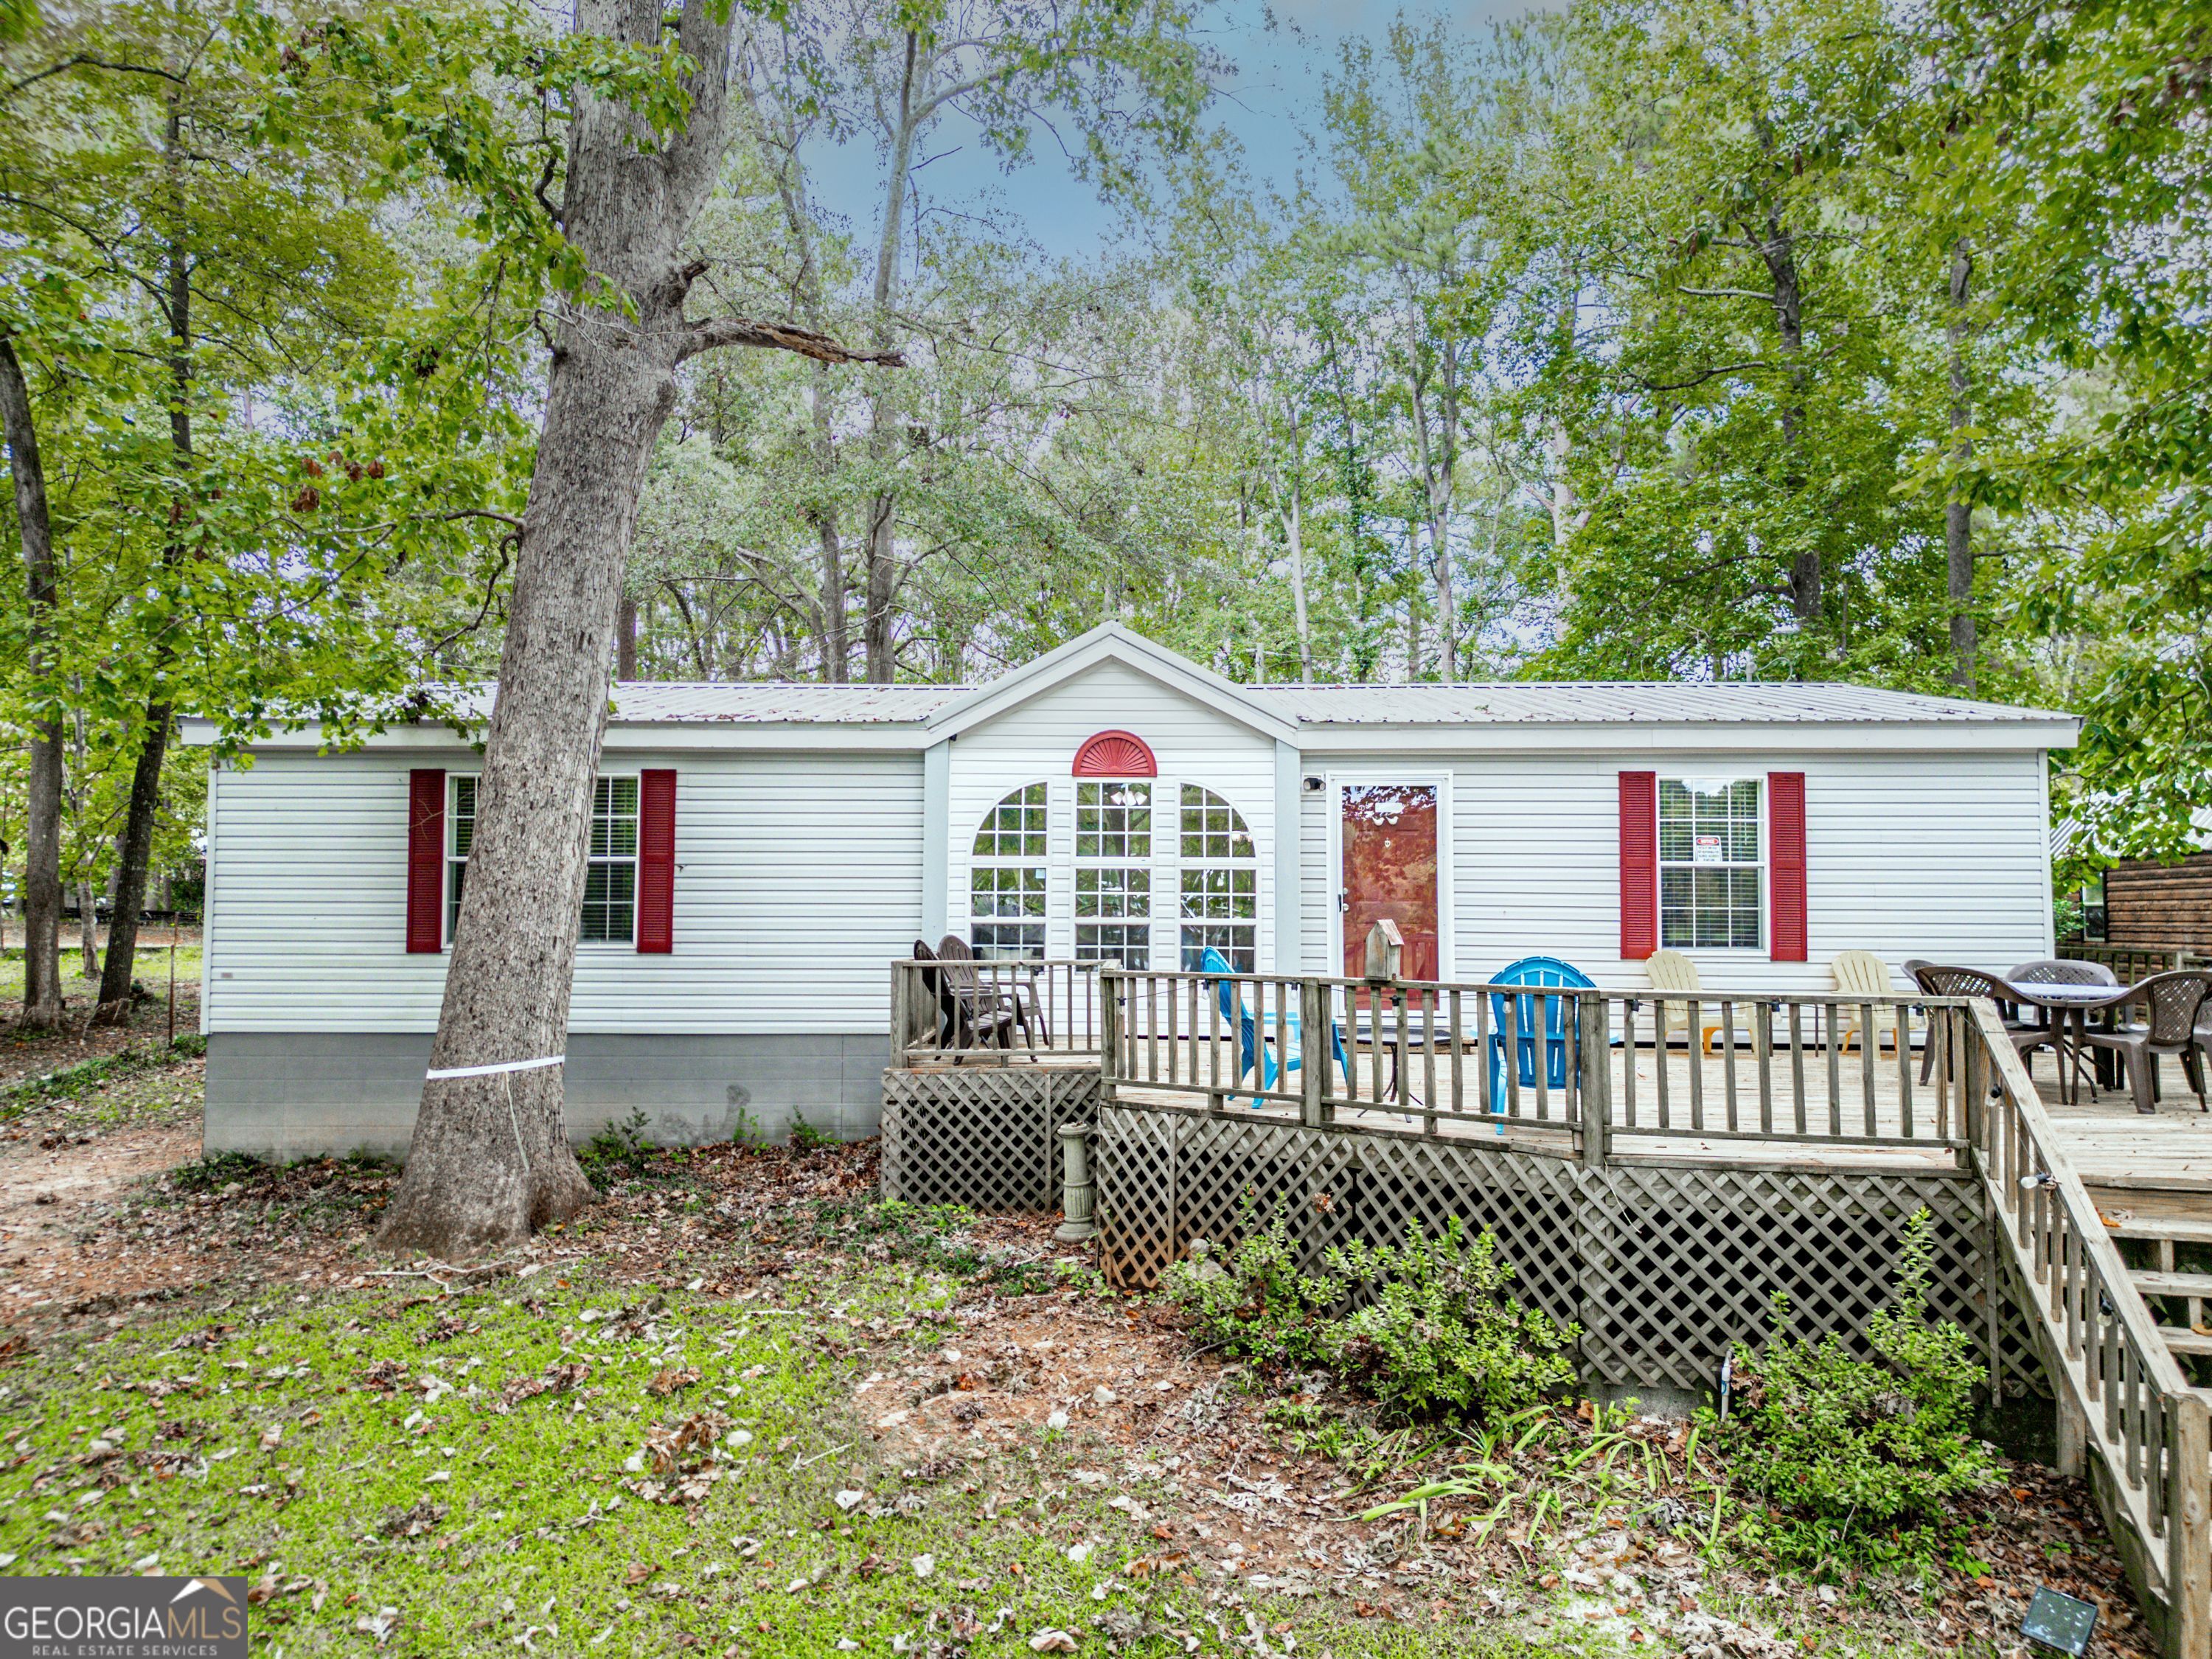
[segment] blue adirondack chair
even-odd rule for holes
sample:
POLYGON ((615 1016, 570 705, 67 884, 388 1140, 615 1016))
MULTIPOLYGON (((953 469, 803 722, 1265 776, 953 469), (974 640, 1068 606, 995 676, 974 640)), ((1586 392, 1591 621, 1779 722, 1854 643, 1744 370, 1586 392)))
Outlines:
MULTIPOLYGON (((1507 1003, 1512 1001, 1517 1074, 1522 1087, 1534 1087, 1537 1043, 1544 1048, 1546 1084, 1553 1089, 1565 1089, 1568 1079, 1571 999, 1563 996, 1493 993, 1490 1070, 1492 1112, 1502 1115, 1507 1107, 1508 1086, 1505 1066, 1507 1003)), ((1492 976, 1490 983, 1503 985, 1595 989, 1594 982, 1578 969, 1556 958, 1536 955, 1516 961, 1492 976)))
MULTIPOLYGON (((1275 1089, 1279 1076, 1302 1071, 1302 1035, 1297 1014, 1286 1011, 1285 1036, 1289 1052, 1279 1060, 1271 1036, 1258 1030, 1256 1020, 1231 980, 1224 978, 1216 981, 1216 993, 1223 1020, 1237 1027, 1238 1045, 1238 1081, 1258 1070, 1262 1089, 1275 1089)), ((1206 947, 1200 960, 1202 973, 1227 975, 1234 971, 1217 947, 1206 947)), ((1350 1069, 1340 1031, 1332 1020, 1330 1034, 1332 1057, 1349 1081, 1350 1069)), ((1255 1097, 1252 1103, 1256 1109, 1263 1103, 1255 1097)))

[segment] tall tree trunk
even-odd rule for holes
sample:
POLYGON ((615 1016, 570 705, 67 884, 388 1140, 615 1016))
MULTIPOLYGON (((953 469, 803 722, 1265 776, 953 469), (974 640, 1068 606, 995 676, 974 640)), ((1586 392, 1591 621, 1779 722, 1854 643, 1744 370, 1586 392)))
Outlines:
POLYGON ((836 459, 823 367, 817 366, 810 396, 817 471, 825 497, 811 512, 819 543, 823 663, 824 681, 833 684, 845 683, 850 673, 850 645, 842 541, 836 507, 826 496, 832 486, 836 459))
POLYGON ((625 591, 618 597, 616 630, 616 678, 623 681, 635 681, 637 678, 638 609, 635 599, 625 591))
MULTIPOLYGON (((1971 694, 1977 682, 1978 629, 1972 608, 1974 556, 1972 533, 1972 507, 1954 485, 1945 509, 1947 577, 1953 683, 1971 694)), ((1967 357, 1967 305, 1972 267, 1972 250, 1963 237, 1954 245, 1949 278, 1950 317, 1947 326, 1954 459, 1962 463, 1972 458, 1972 389, 1967 357)))
MULTIPOLYGON (((24 880, 26 924, 23 1025, 47 1029, 58 1025, 63 1016, 59 962, 59 925, 63 900, 59 866, 63 775, 63 735, 59 717, 51 709, 30 721, 24 880)), ((8 444, 27 586, 27 664, 37 696, 46 696, 52 689, 37 684, 56 667, 55 618, 57 579, 44 474, 28 390, 11 337, 0 333, 0 426, 8 444)))
POLYGON ((81 976, 89 981, 98 979, 100 965, 96 889, 89 880, 81 878, 76 884, 80 922, 81 976))
POLYGON ((1313 653, 1309 611, 1303 529, 1302 490, 1300 481, 1293 477, 1288 509, 1283 519, 1289 553, 1295 625, 1299 655, 1301 684, 1311 684, 1313 681, 1313 653))
MULTIPOLYGON (((131 1017, 135 955, 159 807, 161 778, 174 711, 167 683, 175 654, 165 634, 149 665, 155 687, 148 699, 124 825, 118 836, 116 855, 117 890, 94 1024, 127 1026, 131 1017)), ((191 300, 189 254, 179 239, 182 209, 172 207, 178 216, 166 249, 166 309, 169 334, 168 362, 172 453, 181 485, 192 472, 191 379, 191 300)), ((179 164, 182 149, 179 102, 171 95, 165 146, 173 167, 179 164)), ((182 566, 185 551, 180 541, 173 538, 164 550, 164 566, 173 573, 182 566)), ((181 516, 186 495, 180 488, 173 511, 181 516)))
POLYGON ((117 844, 117 884, 94 1023, 110 1025, 127 1024, 131 1017, 135 958, 141 914, 145 905, 153 837, 157 821, 161 780, 174 713, 170 704, 158 695, 149 704, 124 825, 117 844))
MULTIPOLYGON (((690 61, 688 116, 665 136, 626 106, 582 93, 571 125, 562 229, 586 265, 628 303, 565 311, 558 325, 477 798, 477 815, 429 1067, 404 1177, 378 1235, 382 1246, 444 1255, 508 1243, 581 1208, 591 1192, 567 1139, 560 1060, 563 1056, 617 602, 653 444, 677 399, 676 368, 697 351, 737 344, 795 349, 818 358, 849 356, 811 331, 736 318, 690 321, 684 303, 705 263, 690 258, 686 244, 718 174, 727 137, 730 19, 716 0, 684 0, 671 43, 690 61)), ((664 9, 642 0, 577 0, 574 32, 649 52, 664 44, 664 9)))
MULTIPOLYGON (((908 30, 898 105, 889 150, 885 196, 872 291, 872 345, 878 353, 890 350, 891 330, 890 306, 897 285, 903 217, 921 101, 918 76, 921 72, 918 32, 908 30)), ((865 547, 864 611, 862 627, 866 678, 872 683, 890 683, 894 677, 892 603, 896 594, 896 491, 884 488, 873 497, 865 547)), ((878 377, 870 387, 871 453, 887 476, 896 447, 899 424, 886 382, 878 377)))
MULTIPOLYGON (((1789 390, 1779 420, 1787 458, 1783 482, 1785 492, 1794 497, 1802 493, 1808 480, 1802 457, 1806 434, 1802 283, 1795 259, 1794 234, 1782 224, 1778 210, 1768 211, 1763 235, 1754 234, 1770 274, 1781 355, 1788 365, 1789 390)), ((1795 553, 1789 579, 1793 611, 1801 626, 1810 629, 1822 620, 1824 599, 1824 562, 1818 544, 1808 544, 1795 553)))
MULTIPOLYGON (((430 1065, 433 1073, 545 1060, 563 1054, 617 605, 653 447, 675 402, 691 270, 681 247, 709 190, 723 151, 729 29, 708 0, 684 0, 676 44, 695 61, 686 127, 663 141, 626 106, 584 94, 571 127, 562 228, 592 270, 626 297, 635 311, 569 309, 557 330, 477 798, 475 829, 430 1065)), ((562 1067, 553 1065, 427 1079, 403 1179, 378 1234, 383 1247, 444 1255, 507 1243, 576 1213, 592 1196, 565 1130, 562 1067)), ((651 50, 660 43, 661 8, 635 0, 577 0, 575 30, 651 50)))

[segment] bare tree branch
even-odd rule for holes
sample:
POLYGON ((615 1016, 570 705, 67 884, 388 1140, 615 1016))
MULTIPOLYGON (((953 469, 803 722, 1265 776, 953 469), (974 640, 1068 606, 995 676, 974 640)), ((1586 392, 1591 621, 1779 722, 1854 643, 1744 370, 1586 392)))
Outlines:
POLYGON ((680 355, 683 361, 710 349, 732 345, 789 351, 825 363, 870 362, 894 368, 906 366, 903 354, 896 350, 858 350, 845 345, 828 334, 795 324, 726 316, 694 324, 680 355))

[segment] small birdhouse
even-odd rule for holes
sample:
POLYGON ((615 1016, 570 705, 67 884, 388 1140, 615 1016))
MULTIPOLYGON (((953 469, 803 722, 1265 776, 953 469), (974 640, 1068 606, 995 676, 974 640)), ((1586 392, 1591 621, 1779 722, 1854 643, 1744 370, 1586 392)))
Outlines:
POLYGON ((1396 922, 1389 918, 1382 918, 1370 927, 1365 942, 1365 978, 1371 981, 1389 981, 1400 979, 1403 945, 1402 936, 1396 922))

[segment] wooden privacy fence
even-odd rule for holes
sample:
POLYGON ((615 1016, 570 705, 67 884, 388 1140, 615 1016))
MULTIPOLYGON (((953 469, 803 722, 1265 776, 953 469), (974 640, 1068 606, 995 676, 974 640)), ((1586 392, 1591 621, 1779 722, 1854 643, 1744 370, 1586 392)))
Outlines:
POLYGON ((1100 977, 1104 1097, 1183 1099, 1216 1111, 1260 1109, 1318 1127, 1349 1119, 1373 1127, 1389 1119, 1425 1133, 1492 1132, 1528 1147, 1603 1164, 1614 1137, 1814 1143, 1844 1147, 1919 1147, 1947 1152, 1961 1165, 1976 1130, 1977 1097, 1961 1083, 1965 1061, 1980 1043, 1965 1000, 1806 994, 1680 996, 1578 988, 1133 970, 1108 966, 1100 977))
POLYGON ((980 959, 947 962, 899 960, 891 963, 890 1013, 890 1062, 895 1067, 943 1062, 1000 1064, 1054 1054, 1078 1058, 1099 1053, 1103 1024, 1100 963, 1058 959, 980 959))
POLYGON ((1980 1040, 1973 1052, 1988 1064, 1993 1090, 1973 1149, 1996 1228, 2019 1289, 2037 1316, 2033 1325, 2059 1404, 2061 1467, 2081 1474, 2085 1450, 2097 1451, 2096 1492, 2141 1599, 2160 1625, 2166 1653, 2197 1659, 2212 1653, 2212 1429, 2205 1394, 2191 1388, 2157 1329, 2079 1176, 2063 1156, 2036 1087, 2008 1041, 1993 1006, 1978 1001, 1974 1010, 1980 1040))

